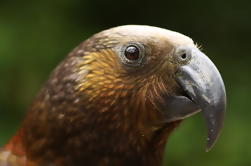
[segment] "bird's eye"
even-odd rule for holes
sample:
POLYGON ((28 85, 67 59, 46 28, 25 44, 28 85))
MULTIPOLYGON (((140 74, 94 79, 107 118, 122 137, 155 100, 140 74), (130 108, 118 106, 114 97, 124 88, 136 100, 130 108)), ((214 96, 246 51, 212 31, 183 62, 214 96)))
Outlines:
POLYGON ((129 43, 126 45, 122 46, 120 54, 120 57, 123 64, 130 66, 135 66, 133 67, 141 66, 143 63, 145 59, 145 46, 144 48, 143 44, 136 42, 131 42, 133 43, 129 43))
POLYGON ((126 59, 133 61, 138 60, 140 57, 140 53, 139 49, 135 46, 133 45, 129 45, 125 50, 124 54, 126 59))

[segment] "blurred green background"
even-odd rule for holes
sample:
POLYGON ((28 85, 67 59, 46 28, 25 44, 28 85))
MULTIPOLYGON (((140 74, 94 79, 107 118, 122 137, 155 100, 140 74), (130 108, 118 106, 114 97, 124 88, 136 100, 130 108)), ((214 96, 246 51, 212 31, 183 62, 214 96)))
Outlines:
POLYGON ((205 53, 209 56, 219 69, 225 82, 228 99, 228 105, 224 130, 216 145, 209 153, 205 153, 204 148, 206 136, 206 131, 200 114, 187 119, 173 134, 168 143, 165 157, 164 165, 179 166, 251 166, 251 160, 251 109, 251 89, 250 85, 251 77, 251 56, 250 52, 251 44, 251 1, 234 0, 222 1, 211 0, 185 1, 177 0, 170 1, 164 0, 146 1, 76 0, 62 0, 58 1, 44 0, 26 0, 20 1, 8 0, 0 0, 0 7, 0 132, 0 145, 4 144, 16 131, 28 106, 51 71, 67 53, 71 51, 74 47, 91 35, 104 29, 125 24, 144 24, 162 27, 180 32, 193 38, 195 42, 202 46, 205 53))

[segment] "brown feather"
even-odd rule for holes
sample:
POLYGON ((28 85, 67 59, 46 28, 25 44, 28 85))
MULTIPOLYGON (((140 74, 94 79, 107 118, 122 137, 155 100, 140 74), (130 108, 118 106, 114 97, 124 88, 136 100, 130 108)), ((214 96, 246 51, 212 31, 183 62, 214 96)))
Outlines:
MULTIPOLYGON (((163 115, 158 109, 155 101, 162 100, 161 93, 176 94, 180 93, 177 85, 172 76, 174 68, 171 63, 168 63, 170 58, 168 55, 172 52, 173 44, 176 43, 192 42, 188 37, 172 32, 166 32, 160 29, 154 29, 150 30, 146 28, 142 32, 136 28, 136 30, 125 27, 104 31, 92 37, 81 44, 72 51, 59 65, 53 72, 48 80, 34 101, 28 112, 20 131, 22 135, 19 139, 25 156, 29 162, 33 162, 40 166, 68 166, 99 165, 105 166, 120 165, 136 165, 153 166, 160 165, 166 141, 170 133, 180 122, 163 123, 163 115), (142 68, 133 70, 129 69, 120 62, 117 51, 118 47, 130 41, 139 41, 144 43, 148 55, 147 62, 142 68), (165 38, 162 36, 168 36, 171 38, 165 38)), ((10 151, 14 152, 13 147, 10 151)))

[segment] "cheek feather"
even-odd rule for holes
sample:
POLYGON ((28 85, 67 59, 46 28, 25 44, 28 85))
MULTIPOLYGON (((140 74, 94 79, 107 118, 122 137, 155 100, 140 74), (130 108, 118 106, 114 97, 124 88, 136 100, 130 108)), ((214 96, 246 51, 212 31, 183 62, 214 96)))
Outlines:
POLYGON ((110 114, 108 117, 112 119, 122 116, 126 119, 136 122, 134 123, 136 128, 140 128, 140 131, 145 131, 142 133, 149 133, 143 127, 145 123, 150 123, 147 125, 151 125, 156 122, 160 115, 156 105, 156 101, 161 99, 161 93, 168 92, 168 89, 163 78, 165 74, 160 68, 154 67, 154 73, 151 69, 151 65, 144 67, 144 71, 150 71, 148 72, 141 72, 130 70, 130 72, 119 62, 118 55, 112 49, 107 49, 99 52, 89 53, 83 56, 83 58, 78 68, 80 73, 84 73, 76 86, 76 90, 84 95, 86 100, 84 102, 86 108, 98 111, 100 113, 119 112, 122 114, 110 114), (85 69, 85 72, 81 71, 85 69))
POLYGON ((107 106, 102 108, 102 111, 107 110, 108 105, 110 107, 114 105, 116 101, 127 96, 130 90, 131 86, 127 85, 123 79, 120 75, 121 70, 120 65, 118 62, 117 56, 115 52, 111 50, 103 50, 99 52, 90 53, 84 56, 83 57, 83 62, 79 66, 79 71, 83 70, 87 71, 85 75, 82 76, 76 89, 81 92, 88 96, 87 98, 90 103, 94 102, 98 100, 99 104, 107 106))

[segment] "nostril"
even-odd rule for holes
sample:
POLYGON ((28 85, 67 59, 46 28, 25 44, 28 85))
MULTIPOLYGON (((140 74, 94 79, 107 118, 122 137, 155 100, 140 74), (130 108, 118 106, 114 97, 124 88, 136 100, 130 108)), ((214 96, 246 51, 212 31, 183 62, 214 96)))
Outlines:
POLYGON ((184 60, 187 58, 187 54, 186 53, 182 53, 184 54, 181 54, 181 58, 184 60))
POLYGON ((184 64, 190 61, 190 60, 192 56, 192 48, 191 48, 187 46, 181 46, 183 47, 178 47, 175 52, 175 55, 176 59, 179 63, 184 64))

